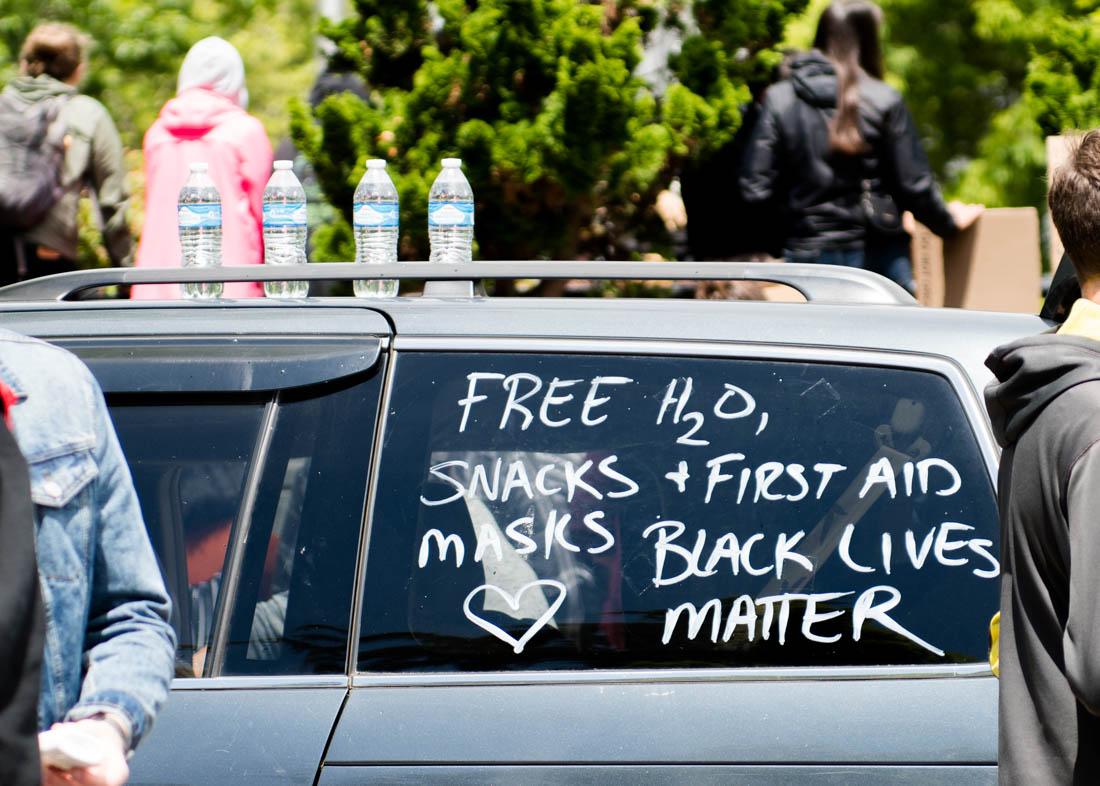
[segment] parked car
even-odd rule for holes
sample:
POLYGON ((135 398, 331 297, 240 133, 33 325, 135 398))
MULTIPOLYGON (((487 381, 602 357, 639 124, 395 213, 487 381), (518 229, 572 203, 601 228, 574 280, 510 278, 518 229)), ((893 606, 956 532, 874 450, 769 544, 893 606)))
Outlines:
MULTIPOLYGON (((999 558, 994 482, 998 454, 981 401, 988 349, 1046 326, 1038 317, 922 308, 892 283, 864 271, 795 265, 486 263, 466 267, 386 266, 376 276, 432 279, 421 298, 147 302, 73 299, 88 288, 145 282, 288 278, 285 268, 157 271, 108 270, 66 274, 0 290, 2 324, 68 347, 88 363, 105 390, 175 608, 179 675, 167 708, 132 763, 134 784, 574 783, 993 783, 996 778, 996 683, 987 666, 988 622, 996 610, 999 558), (792 285, 809 303, 579 298, 498 298, 479 295, 471 276, 520 278, 761 279, 792 285)), ((362 277, 361 268, 317 265, 296 275, 317 279, 362 277)))

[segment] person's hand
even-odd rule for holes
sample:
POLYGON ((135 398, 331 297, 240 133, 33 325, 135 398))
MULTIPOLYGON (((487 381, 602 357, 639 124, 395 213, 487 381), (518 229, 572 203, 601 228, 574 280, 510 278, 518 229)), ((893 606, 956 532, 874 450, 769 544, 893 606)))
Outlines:
POLYGON ((960 231, 968 229, 981 216, 985 209, 984 205, 978 204, 968 204, 957 201, 953 201, 947 204, 948 210, 952 217, 956 225, 960 231))
POLYGON ((42 774, 42 786, 123 786, 128 779, 129 771, 123 739, 117 728, 110 722, 97 719, 86 719, 69 724, 55 724, 54 727, 72 725, 95 737, 101 741, 102 760, 94 766, 62 770, 43 765, 42 774))
POLYGON ((205 661, 207 654, 207 646, 203 646, 193 653, 192 658, 192 662, 193 676, 197 677, 201 677, 203 673, 205 661))
POLYGON ((682 198, 676 189, 667 189, 660 192, 657 196, 655 210, 669 232, 685 229, 688 220, 684 203, 682 198))
POLYGON ((905 211, 902 215, 902 226, 904 230, 908 235, 912 236, 916 234, 918 225, 915 217, 910 211, 905 211))

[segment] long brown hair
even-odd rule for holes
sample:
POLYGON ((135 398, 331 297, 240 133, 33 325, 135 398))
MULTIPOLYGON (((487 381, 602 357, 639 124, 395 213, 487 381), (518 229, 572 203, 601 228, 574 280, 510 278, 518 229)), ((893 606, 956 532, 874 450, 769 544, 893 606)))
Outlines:
POLYGON ((813 46, 831 60, 837 73, 838 88, 836 113, 829 127, 830 148, 838 152, 855 155, 866 152, 867 146, 859 128, 859 77, 861 71, 877 79, 883 76, 882 56, 879 35, 882 13, 878 6, 868 0, 836 0, 821 14, 813 46))

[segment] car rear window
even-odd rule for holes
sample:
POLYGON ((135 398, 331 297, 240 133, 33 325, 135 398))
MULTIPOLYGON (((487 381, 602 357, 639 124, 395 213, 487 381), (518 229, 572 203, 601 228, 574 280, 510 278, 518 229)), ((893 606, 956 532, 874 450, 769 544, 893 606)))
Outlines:
POLYGON ((988 469, 957 394, 942 375, 908 368, 742 359, 529 354, 411 352, 397 360, 370 534, 358 663, 367 672, 923 664, 978 662, 986 657, 988 620, 996 608, 998 565, 994 497, 988 469))

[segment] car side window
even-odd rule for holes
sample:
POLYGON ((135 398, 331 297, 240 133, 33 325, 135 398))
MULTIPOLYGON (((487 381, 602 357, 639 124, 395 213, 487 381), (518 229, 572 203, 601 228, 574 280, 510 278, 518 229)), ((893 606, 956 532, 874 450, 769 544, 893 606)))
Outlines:
POLYGON ((211 636, 215 610, 221 591, 223 566, 233 526, 241 506, 244 483, 264 411, 264 401, 257 399, 229 403, 222 399, 196 403, 165 397, 116 396, 111 399, 112 417, 131 471, 147 528, 173 602, 172 622, 178 637, 176 676, 201 676, 211 636))
POLYGON ((382 373, 373 371, 322 384, 275 393, 232 397, 192 395, 186 403, 173 396, 117 395, 108 398, 113 418, 132 473, 152 543, 173 600, 173 621, 178 637, 177 676, 325 674, 345 672, 355 570, 382 373), (263 458, 250 508, 246 503, 247 483, 257 458, 263 458), (216 657, 217 619, 225 616, 224 657, 216 657), (270 440, 264 449, 262 435, 270 406, 274 408, 270 440), (235 570, 231 547, 235 541, 240 551, 235 570), (240 521, 241 512, 251 509, 248 521, 240 521))
POLYGON ((223 675, 345 674, 354 581, 378 401, 380 372, 367 378, 353 377, 313 389, 280 392, 273 436, 257 491, 255 505, 243 554, 234 607, 229 621, 223 675))
POLYGON ((374 672, 978 663, 986 658, 986 629, 998 599, 997 518, 988 468, 955 389, 937 373, 906 368, 766 360, 534 354, 409 352, 398 354, 369 540, 358 658, 359 670, 374 672))

